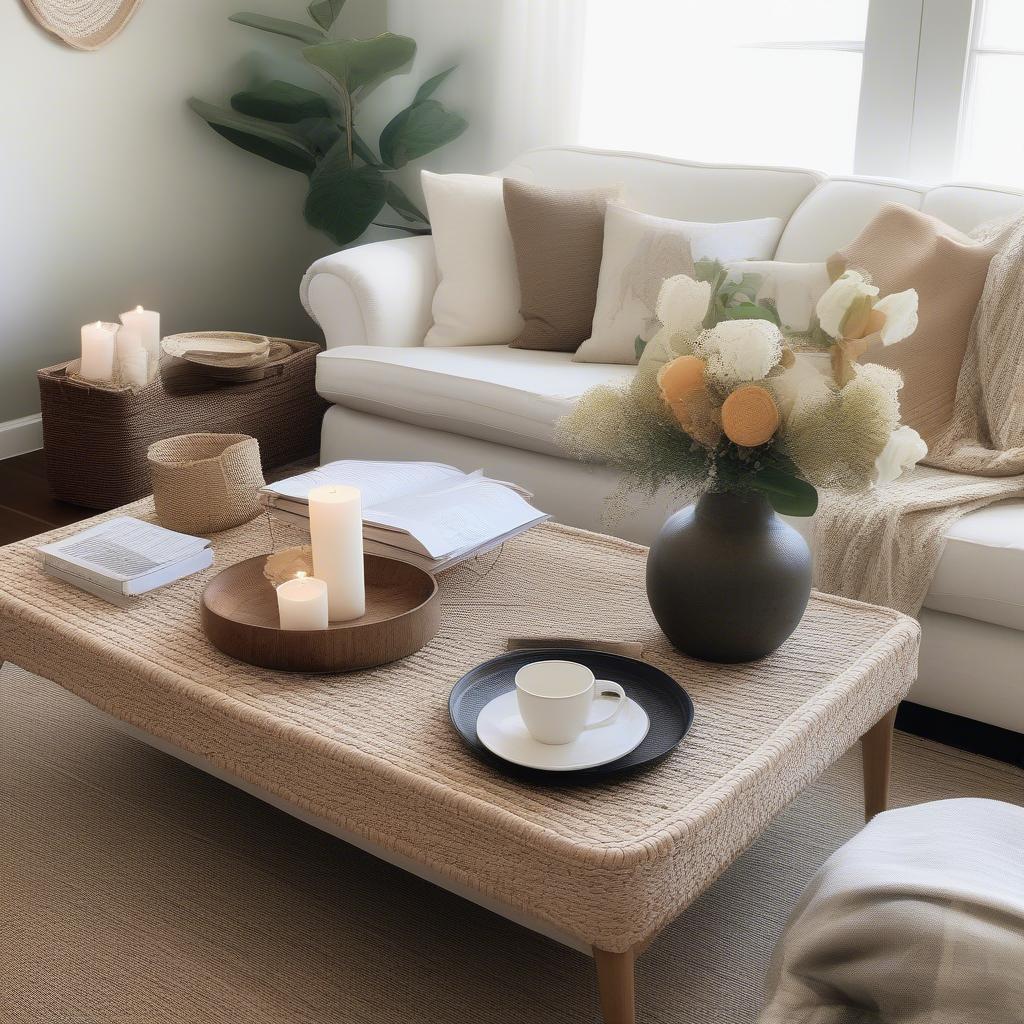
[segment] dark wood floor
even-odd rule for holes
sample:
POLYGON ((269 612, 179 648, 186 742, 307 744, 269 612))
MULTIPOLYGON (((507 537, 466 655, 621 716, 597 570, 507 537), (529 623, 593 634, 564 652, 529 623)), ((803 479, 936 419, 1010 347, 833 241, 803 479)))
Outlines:
MULTIPOLYGON (((43 451, 37 451, 0 461, 0 546, 91 517, 96 512, 54 500, 49 493, 43 451)), ((904 701, 897 718, 897 728, 972 752, 1024 767, 1024 742, 1019 734, 904 701)), ((299 471, 314 463, 313 458, 266 475, 273 479, 299 471)))
POLYGON ((54 500, 50 494, 47 482, 43 452, 42 450, 0 461, 0 545, 11 543, 57 527, 67 525, 92 516, 96 512, 54 500))

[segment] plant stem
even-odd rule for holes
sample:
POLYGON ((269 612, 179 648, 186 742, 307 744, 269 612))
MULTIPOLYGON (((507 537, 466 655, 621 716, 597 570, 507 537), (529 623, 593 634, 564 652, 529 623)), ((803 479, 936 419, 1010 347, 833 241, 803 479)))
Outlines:
POLYGON ((345 108, 346 134, 347 153, 350 167, 353 162, 353 112, 352 105, 353 103, 351 93, 346 89, 344 90, 345 108))

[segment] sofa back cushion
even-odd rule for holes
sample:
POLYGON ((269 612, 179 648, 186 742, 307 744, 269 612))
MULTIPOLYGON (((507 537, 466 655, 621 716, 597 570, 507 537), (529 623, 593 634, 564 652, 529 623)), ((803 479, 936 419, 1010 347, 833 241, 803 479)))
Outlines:
POLYGON ((815 171, 784 168, 714 165, 654 156, 563 147, 533 150, 521 155, 499 173, 525 181, 562 188, 581 188, 617 185, 622 189, 621 200, 627 207, 646 213, 679 220, 715 222, 777 217, 787 220, 824 177, 815 171))

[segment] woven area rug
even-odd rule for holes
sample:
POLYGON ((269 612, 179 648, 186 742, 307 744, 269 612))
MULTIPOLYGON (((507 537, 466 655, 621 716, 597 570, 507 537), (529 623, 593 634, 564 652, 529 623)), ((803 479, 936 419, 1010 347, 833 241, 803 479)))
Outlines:
MULTIPOLYGON (((0 1020, 7 1024, 427 1024, 588 1024, 598 1019, 591 961, 376 860, 111 729, 91 707, 56 686, 8 665, 0 673, 0 1020)), ((860 756, 848 754, 781 816, 755 846, 658 939, 638 963, 639 1018, 651 1024, 741 1024, 756 1020, 762 980, 772 946, 808 878, 827 856, 860 828, 860 756)), ((963 795, 1024 802, 1024 772, 898 733, 894 793, 896 805, 963 795)))

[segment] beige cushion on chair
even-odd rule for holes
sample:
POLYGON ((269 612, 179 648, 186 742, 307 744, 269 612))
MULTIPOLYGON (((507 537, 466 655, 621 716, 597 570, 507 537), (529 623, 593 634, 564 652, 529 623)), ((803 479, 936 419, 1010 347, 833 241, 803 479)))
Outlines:
POLYGON ((617 189, 569 190, 537 186, 510 179, 504 179, 504 203, 517 263, 524 331, 510 344, 514 348, 574 352, 589 335, 594 312, 601 261, 606 205, 617 189))
POLYGON ((899 371, 905 380, 900 398, 903 421, 916 429, 929 444, 951 419, 958 380, 966 348, 970 326, 983 289, 994 247, 973 242, 968 236, 933 217, 897 203, 887 203, 853 241, 836 255, 829 264, 867 272, 883 296, 913 287, 919 294, 919 326, 912 336, 888 348, 876 343, 862 358, 862 362, 874 362, 899 371))

